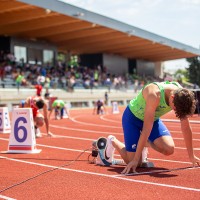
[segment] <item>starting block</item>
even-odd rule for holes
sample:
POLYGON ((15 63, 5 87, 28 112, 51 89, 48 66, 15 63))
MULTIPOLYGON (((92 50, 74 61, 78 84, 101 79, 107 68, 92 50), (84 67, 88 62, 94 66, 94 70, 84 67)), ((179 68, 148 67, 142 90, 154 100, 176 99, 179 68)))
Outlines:
POLYGON ((140 166, 142 168, 153 168, 154 167, 154 163, 152 162, 142 162, 140 166))
POLYGON ((10 136, 9 140, 9 144, 7 153, 39 153, 42 151, 41 150, 36 148, 35 130, 34 126, 34 122, 33 118, 32 109, 30 108, 14 108, 12 112, 12 123, 10 136))
POLYGON ((0 107, 0 133, 10 133, 11 131, 10 119, 8 109, 8 107, 0 107))
POLYGON ((154 163, 153 162, 149 162, 148 159, 148 147, 144 147, 142 153, 142 161, 139 167, 144 168, 150 168, 154 167, 154 163))
POLYGON ((116 102, 112 102, 112 112, 113 114, 117 114, 121 112, 119 112, 118 103, 116 102))

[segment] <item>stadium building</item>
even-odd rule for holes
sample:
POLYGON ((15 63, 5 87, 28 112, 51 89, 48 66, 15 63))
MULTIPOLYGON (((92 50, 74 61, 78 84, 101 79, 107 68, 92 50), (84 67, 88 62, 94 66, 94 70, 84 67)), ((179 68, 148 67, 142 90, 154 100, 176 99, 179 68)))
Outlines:
POLYGON ((100 65, 105 66, 110 73, 122 74, 136 72, 140 75, 162 76, 162 62, 177 59, 193 57, 200 55, 200 50, 192 47, 169 39, 138 28, 121 22, 60 1, 56 0, 2 0, 0 4, 0 50, 13 53, 18 61, 33 64, 37 62, 37 64, 55 63, 58 54, 62 54, 67 61, 71 55, 78 55, 80 61, 80 65, 85 66, 92 67, 100 65))

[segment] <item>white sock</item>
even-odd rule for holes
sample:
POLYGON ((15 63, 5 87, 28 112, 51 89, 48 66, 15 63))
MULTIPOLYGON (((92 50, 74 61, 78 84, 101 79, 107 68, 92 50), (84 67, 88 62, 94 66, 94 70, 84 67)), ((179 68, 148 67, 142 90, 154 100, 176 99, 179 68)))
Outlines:
POLYGON ((109 135, 107 139, 107 148, 106 152, 108 157, 110 157, 109 161, 110 159, 110 161, 113 160, 115 148, 113 147, 112 142, 115 138, 115 136, 109 135))

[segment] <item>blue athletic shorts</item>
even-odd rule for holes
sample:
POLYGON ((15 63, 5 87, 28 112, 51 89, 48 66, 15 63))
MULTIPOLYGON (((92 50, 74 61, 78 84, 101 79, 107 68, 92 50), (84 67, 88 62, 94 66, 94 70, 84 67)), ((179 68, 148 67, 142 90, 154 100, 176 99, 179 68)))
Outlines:
MULTIPOLYGON (((136 152, 138 142, 143 126, 143 121, 134 116, 135 115, 131 112, 129 107, 127 105, 127 107, 124 112, 122 118, 122 124, 124 133, 124 137, 125 147, 128 152, 136 152)), ((171 136, 170 132, 169 131, 160 119, 154 121, 153 127, 152 129, 149 137, 148 140, 153 143, 155 139, 156 139, 162 136, 171 136)))
POLYGON ((64 108, 61 108, 60 112, 60 116, 63 117, 64 113, 64 108))
POLYGON ((60 108, 60 109, 55 108, 55 112, 58 113, 59 113, 59 109, 60 111, 60 117, 63 117, 64 113, 64 108, 60 108))

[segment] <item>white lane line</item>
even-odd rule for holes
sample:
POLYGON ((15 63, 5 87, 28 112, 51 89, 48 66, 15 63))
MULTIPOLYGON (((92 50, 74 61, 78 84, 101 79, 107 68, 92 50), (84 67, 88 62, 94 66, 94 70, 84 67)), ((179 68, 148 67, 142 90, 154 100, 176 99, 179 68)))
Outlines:
MULTIPOLYGON (((181 130, 179 131, 173 131, 169 130, 171 134, 172 133, 182 134, 181 130)), ((192 134, 199 135, 200 135, 200 132, 196 132, 192 131, 192 134)))
MULTIPOLYGON (((199 169, 200 167, 196 166, 198 167, 189 167, 177 168, 167 169, 157 170, 142 172, 129 173, 127 176, 136 176, 149 174, 162 173, 167 172, 171 172, 185 170, 199 169)), ((112 175, 115 176, 124 176, 121 174, 117 175, 112 175)))
MULTIPOLYGON (((115 133, 117 132, 112 133, 110 130, 110 132, 100 131, 91 130, 83 129, 71 128, 67 127, 63 127, 55 125, 50 125, 50 127, 52 127, 62 129, 76 131, 85 132, 96 133, 107 134, 111 135, 109 134, 122 135, 123 135, 122 131, 121 133, 115 133)), ((169 131, 172 133, 176 133, 181 134, 181 131, 169 131)), ((200 135, 200 132, 193 132, 193 134, 200 135)), ((110 128, 112 128, 111 126, 110 128)))
MULTIPOLYGON (((81 150, 68 148, 62 147, 52 146, 50 145, 38 144, 38 142, 36 146, 47 148, 62 150, 67 151, 79 152, 83 152, 84 151, 83 149, 81 150)), ((152 158, 147 158, 151 161, 152 160, 164 162, 176 163, 183 164, 187 164, 191 165, 191 163, 189 162, 173 160, 160 159, 152 158)), ((73 137, 75 138, 70 137, 71 139, 82 140, 81 138, 73 137)), ((0 138, 0 140, 7 141, 8 141, 8 139, 2 138, 0 138)), ((177 147, 175 148, 180 149, 184 149, 184 150, 187 148, 177 147)), ((114 156, 120 157, 120 155, 118 154, 114 154, 114 156)), ((91 151, 85 151, 85 153, 91 153, 91 151)), ((7 152, 0 152, 0 153, 4 153, 4 154, 7 152)), ((200 149, 198 149, 196 150, 200 150, 200 149)), ((88 140, 90 140, 89 138, 88 140)), ((92 139, 91 141, 93 141, 92 139)))
MULTIPOLYGON (((103 115, 105 116, 100 116, 101 119, 105 121, 116 123, 121 123, 119 121, 115 120, 107 119, 106 117, 109 115, 103 115)), ((162 118, 160 119, 164 122, 171 122, 180 123, 180 120, 176 119, 172 119, 162 118)), ((189 120, 191 124, 200 124, 200 120, 189 120)))
POLYGON ((16 199, 5 196, 1 195, 0 196, 1 199, 10 200, 16 200, 16 199))
MULTIPOLYGON (((162 121, 167 122, 175 122, 180 123, 180 120, 172 119, 167 119, 161 118, 162 121)), ((190 123, 195 124, 200 124, 200 120, 190 120, 189 119, 190 123)))
MULTIPOLYGON (((132 176, 131 178, 133 179, 127 178, 129 177, 124 175, 122 176, 111 175, 99 173, 86 171, 81 170, 77 170, 69 168, 67 168, 56 166, 49 165, 32 162, 28 161, 24 161, 22 160, 9 158, 1 156, 0 157, 1 158, 3 158, 12 161, 24 163, 34 165, 45 167, 52 168, 56 169, 57 168, 60 170, 64 170, 79 173, 93 175, 106 177, 109 178, 117 179, 130 182, 140 183, 145 184, 158 186, 163 187, 165 187, 177 189, 186 190, 200 192, 200 188, 196 188, 180 186, 167 184, 163 184, 154 182, 139 180, 134 180, 132 176)), ((194 168, 192 169, 197 169, 195 168, 194 168)))
MULTIPOLYGON (((77 129, 73 128, 63 127, 55 125, 50 125, 50 127, 58 128, 61 129, 70 130, 83 132, 96 133, 106 134, 110 135, 111 133, 112 132, 98 131, 83 129, 77 129)), ((121 133, 114 133, 112 134, 118 135, 122 135, 122 131, 121 133)))
POLYGON ((70 118, 73 122, 85 125, 95 126, 100 127, 106 127, 119 129, 120 128, 121 130, 122 127, 113 126, 103 125, 96 123, 91 123, 83 122, 76 120, 76 118, 83 117, 85 116, 75 116, 77 117, 70 118))
MULTIPOLYGON (((117 126, 103 125, 91 123, 83 122, 81 122, 77 120, 74 119, 80 117, 81 117, 83 116, 78 116, 70 119, 72 120, 72 121, 76 123, 86 125, 93 126, 102 127, 113 128, 118 129, 122 129, 122 126, 117 126)), ((172 126, 168 126, 167 124, 167 127, 181 127, 179 126, 174 125, 172 126)), ((192 124, 192 128, 199 128, 199 125, 198 127, 193 125, 192 124)), ((200 134, 200 132, 194 132, 193 130, 193 134, 200 134)), ((180 131, 169 131, 172 132, 176 132, 181 133, 181 129, 180 131)), ((200 122, 196 121, 194 122, 199 123, 200 123, 200 122)), ((110 122, 113 120, 109 120, 110 122)), ((118 123, 121 124, 121 122, 118 123)))
POLYGON ((118 120, 113 120, 105 118, 107 116, 100 116, 100 119, 104 120, 103 121, 116 123, 119 124, 123 123, 122 122, 118 120))

